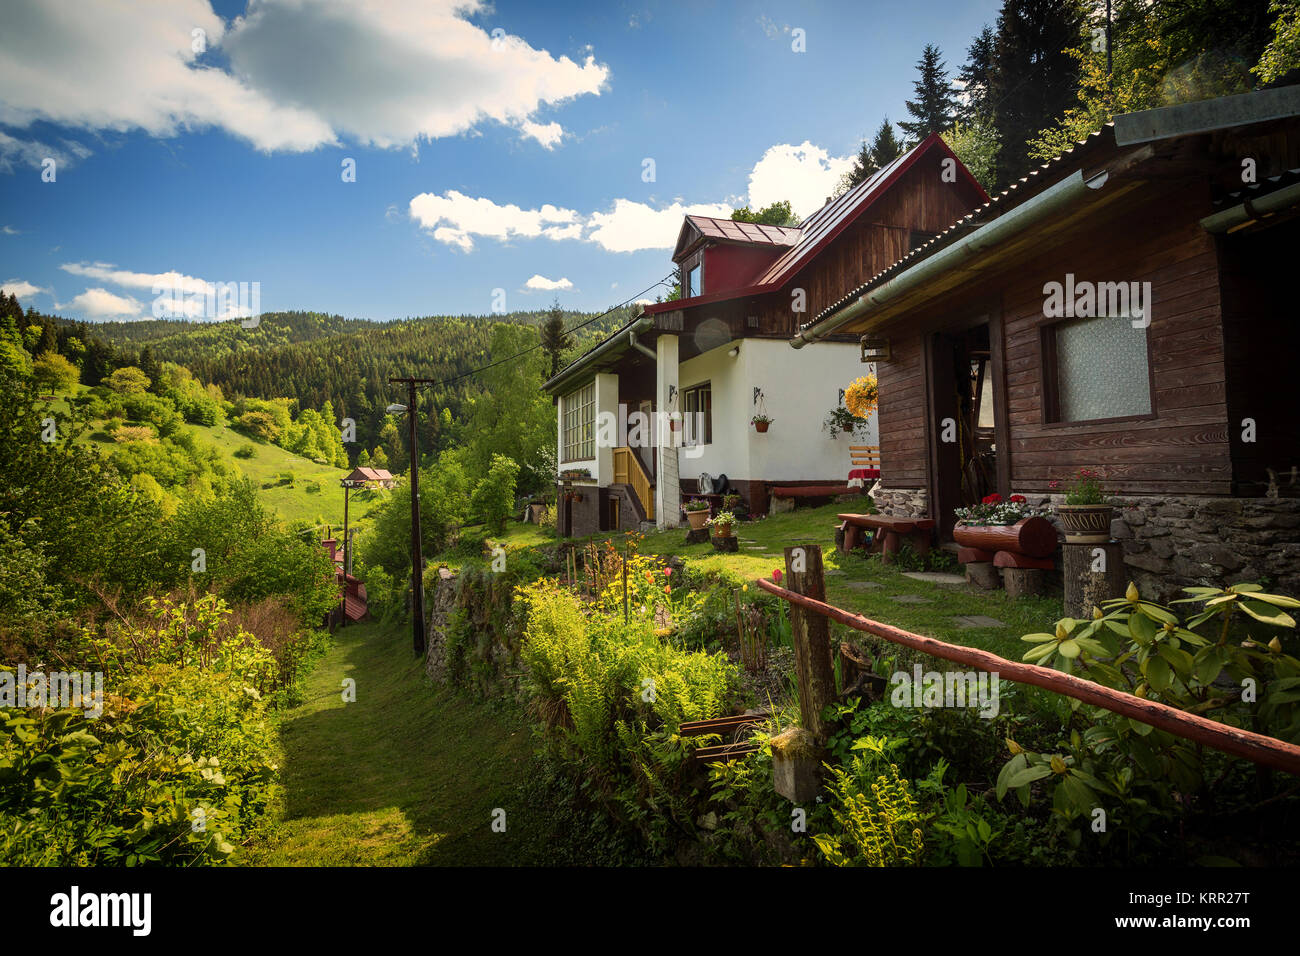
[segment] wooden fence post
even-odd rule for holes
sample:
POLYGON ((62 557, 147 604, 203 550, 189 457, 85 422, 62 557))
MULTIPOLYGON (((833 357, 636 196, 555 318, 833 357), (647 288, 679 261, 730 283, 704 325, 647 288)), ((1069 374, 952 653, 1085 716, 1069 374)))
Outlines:
MULTIPOLYGON (((828 735, 821 711, 835 698, 834 673, 827 618, 792 603, 789 609, 794 648, 802 726, 821 744, 825 743, 828 735)), ((826 600, 821 548, 817 545, 804 544, 784 548, 787 586, 790 590, 818 601, 826 600)))

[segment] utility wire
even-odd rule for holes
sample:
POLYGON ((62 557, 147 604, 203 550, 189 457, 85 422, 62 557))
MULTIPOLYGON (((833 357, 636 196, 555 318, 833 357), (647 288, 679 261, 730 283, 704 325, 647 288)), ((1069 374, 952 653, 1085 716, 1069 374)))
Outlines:
MULTIPOLYGON (((441 381, 418 385, 417 390, 432 388, 453 383, 506 363, 511 362, 542 347, 541 341, 512 355, 441 381)), ((615 311, 645 295, 660 285, 665 285, 674 273, 668 275, 603 312, 565 330, 566 335, 577 331, 609 315, 615 311)))

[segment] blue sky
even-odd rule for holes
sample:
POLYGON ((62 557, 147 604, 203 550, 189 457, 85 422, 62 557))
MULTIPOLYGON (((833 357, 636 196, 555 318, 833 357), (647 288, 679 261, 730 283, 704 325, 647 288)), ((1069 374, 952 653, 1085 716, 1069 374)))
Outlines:
POLYGON ((819 205, 845 163, 885 114, 901 120, 922 45, 937 42, 954 74, 973 35, 997 18, 996 0, 866 3, 464 3, 406 0, 208 2, 204 0, 6 0, 6 25, 0 33, 0 284, 37 309, 90 320, 149 316, 158 282, 200 292, 219 282, 259 282, 262 310, 309 309, 379 319, 431 314, 488 313, 500 288, 508 309, 543 308, 556 296, 565 307, 596 311, 637 293, 670 271, 671 245, 685 210, 725 216, 733 206, 790 198, 805 215, 819 205), (343 160, 356 160, 356 182, 342 182, 343 160), (41 181, 46 158, 55 160, 55 182, 41 181), (806 53, 791 50, 798 29, 804 30, 806 53), (654 160, 654 182, 643 177, 646 159, 654 160))

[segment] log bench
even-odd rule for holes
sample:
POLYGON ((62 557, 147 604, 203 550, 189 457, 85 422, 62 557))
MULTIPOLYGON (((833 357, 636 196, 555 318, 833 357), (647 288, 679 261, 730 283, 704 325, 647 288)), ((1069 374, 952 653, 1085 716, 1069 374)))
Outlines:
POLYGON ((1008 595, 1014 598, 1042 592, 1042 572, 1054 569, 1051 556, 1056 548, 1056 532, 1051 523, 1041 516, 1030 516, 1013 525, 969 526, 959 524, 954 527, 953 538, 959 546, 958 561, 966 566, 968 582, 992 590, 1005 582, 998 576, 998 569, 1003 569, 1008 595))
POLYGON ((932 518, 898 517, 869 514, 838 514, 843 534, 842 550, 846 553, 852 552, 858 545, 862 530, 870 530, 874 532, 869 553, 881 553, 882 563, 891 563, 893 555, 897 553, 904 538, 918 554, 924 555, 930 551, 931 532, 935 524, 932 518))

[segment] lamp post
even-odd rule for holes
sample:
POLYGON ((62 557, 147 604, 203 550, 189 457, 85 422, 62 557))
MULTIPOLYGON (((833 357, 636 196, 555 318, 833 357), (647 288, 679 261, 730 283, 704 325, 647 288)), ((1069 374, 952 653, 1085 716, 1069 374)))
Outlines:
POLYGON ((417 396, 416 392, 418 384, 432 384, 434 380, 408 377, 395 377, 389 379, 390 384, 406 383, 408 390, 408 403, 404 405, 393 403, 386 410, 391 414, 406 413, 408 421, 411 479, 411 505, 412 625, 413 651, 416 656, 423 656, 425 652, 425 622, 423 592, 423 567, 421 539, 418 483, 418 452, 416 418, 417 396))

